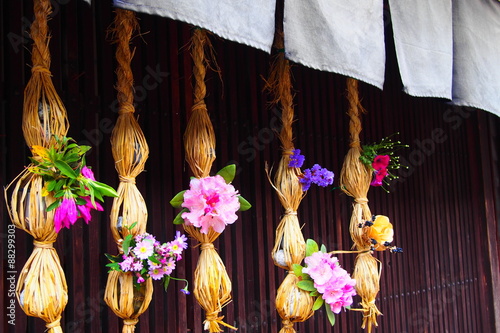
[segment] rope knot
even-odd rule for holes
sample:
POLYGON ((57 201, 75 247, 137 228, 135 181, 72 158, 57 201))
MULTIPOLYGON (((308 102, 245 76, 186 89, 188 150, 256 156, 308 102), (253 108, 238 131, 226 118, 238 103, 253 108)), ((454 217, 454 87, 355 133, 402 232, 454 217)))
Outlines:
POLYGON ((365 197, 361 198, 355 198, 354 201, 359 204, 366 204, 368 203, 368 199, 365 197))
POLYGON ((127 176, 125 176, 119 175, 119 178, 120 182, 127 183, 136 184, 136 180, 135 177, 127 176))
POLYGON ((294 324, 294 323, 287 319, 286 319, 282 321, 283 327, 286 328, 293 328, 294 324))
POLYGON ((135 326, 139 321, 139 319, 135 318, 127 318, 129 319, 124 319, 123 321, 124 325, 129 326, 135 326))
POLYGON ((60 316, 53 321, 45 324, 47 325, 46 326, 47 330, 54 329, 52 328, 59 327, 60 325, 61 316, 60 316))
POLYGON ((40 241, 34 240, 33 243, 35 247, 40 248, 49 249, 53 248, 53 245, 54 241, 40 241))
POLYGON ((46 74, 50 76, 51 74, 50 70, 47 67, 39 65, 38 65, 31 67, 31 72, 33 73, 37 72, 46 74))
POLYGON ((207 242, 205 242, 201 244, 201 250, 212 249, 214 249, 214 247, 213 243, 207 242))
POLYGON ((297 216, 297 211, 295 211, 291 209, 286 209, 284 216, 285 215, 292 215, 297 216))
POLYGON ((119 108, 118 114, 120 115, 128 113, 133 113, 135 112, 135 108, 134 108, 133 104, 132 104, 128 102, 124 102, 126 103, 121 104, 119 108))

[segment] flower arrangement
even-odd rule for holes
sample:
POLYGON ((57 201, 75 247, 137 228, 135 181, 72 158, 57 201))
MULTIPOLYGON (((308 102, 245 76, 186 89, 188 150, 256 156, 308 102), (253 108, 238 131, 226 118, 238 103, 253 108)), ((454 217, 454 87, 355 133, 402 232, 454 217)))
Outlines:
POLYGON ((179 193, 170 201, 171 205, 176 208, 183 208, 174 220, 174 224, 183 224, 193 226, 200 229, 200 233, 207 234, 210 228, 219 233, 223 232, 226 226, 233 223, 237 220, 236 212, 248 210, 251 206, 238 192, 231 183, 235 176, 236 170, 235 165, 229 165, 222 169, 214 176, 202 178, 192 178, 190 182, 190 188, 179 193))
MULTIPOLYGON (((299 175, 299 181, 302 185, 303 191, 307 191, 310 188, 311 184, 315 184, 319 186, 324 187, 333 184, 334 176, 333 172, 321 167, 319 164, 314 164, 312 168, 306 169, 299 175)), ((293 149, 290 158, 289 167, 297 168, 301 168, 305 160, 305 156, 301 154, 300 149, 293 149)))
POLYGON ((85 153, 92 147, 76 144, 73 139, 66 137, 55 137, 55 144, 47 148, 37 145, 30 147, 34 157, 31 157, 32 165, 27 168, 30 172, 40 175, 44 179, 43 196, 51 194, 56 201, 47 207, 47 212, 55 209, 54 220, 55 231, 59 232, 62 227, 68 228, 75 223, 78 218, 83 218, 87 225, 91 218, 91 209, 102 211, 102 206, 95 199, 102 201, 104 196, 119 196, 113 188, 96 180, 92 171, 85 163, 85 153))
POLYGON ((374 143, 370 145, 363 145, 362 150, 363 150, 360 157, 361 162, 369 167, 373 172, 373 179, 370 185, 376 187, 383 186, 383 183, 389 185, 388 181, 399 178, 390 171, 392 170, 407 166, 402 166, 399 161, 399 156, 394 155, 395 152, 400 149, 409 147, 408 145, 404 145, 399 141, 393 142, 390 136, 384 138, 378 143, 374 143))
POLYGON ((332 256, 332 253, 328 253, 324 245, 319 248, 317 243, 311 239, 306 240, 306 250, 305 267, 295 263, 292 268, 294 273, 300 280, 296 285, 301 289, 310 292, 311 296, 316 298, 313 307, 313 311, 320 309, 324 304, 326 313, 332 327, 335 323, 335 314, 340 313, 342 307, 349 308, 353 301, 352 297, 356 295, 355 287, 356 281, 350 277, 349 273, 341 267, 337 258, 332 256))
POLYGON ((404 251, 402 249, 395 246, 390 246, 393 241, 393 237, 394 233, 392 224, 387 216, 379 215, 373 215, 372 220, 370 221, 366 221, 358 227, 363 228, 368 228, 366 234, 370 241, 372 245, 371 250, 382 251, 389 249, 391 253, 401 253, 404 251))
MULTIPOLYGON (((154 280, 162 280, 165 290, 166 290, 171 279, 186 281, 186 287, 180 290, 185 294, 189 294, 187 281, 183 279, 178 279, 171 276, 176 266, 176 262, 182 259, 182 253, 187 247, 187 237, 178 231, 173 241, 161 244, 152 234, 145 233, 134 236, 130 234, 125 237, 122 244, 123 254, 115 256, 107 254, 106 255, 110 262, 106 266, 113 270, 124 272, 130 272, 134 274, 134 286, 139 287, 146 279, 151 278, 154 280)), ((135 226, 135 223, 128 228, 131 229, 135 226)))

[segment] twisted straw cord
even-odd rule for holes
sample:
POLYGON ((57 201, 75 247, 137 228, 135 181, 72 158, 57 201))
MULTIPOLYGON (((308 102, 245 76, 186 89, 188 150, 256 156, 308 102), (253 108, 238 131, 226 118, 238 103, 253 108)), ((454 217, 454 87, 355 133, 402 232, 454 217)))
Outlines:
POLYGON ((41 67, 46 69, 50 69, 50 63, 49 38, 50 40, 48 25, 48 18, 52 11, 50 0, 34 0, 34 11, 35 19, 30 28, 30 36, 34 42, 32 52, 32 58, 33 68, 41 67))
POLYGON ((49 330, 53 328, 61 326, 60 325, 61 316, 58 316, 55 320, 49 323, 45 323, 47 324, 45 325, 48 331, 49 330))
POLYGON ((34 240, 33 243, 35 247, 40 248, 48 249, 53 248, 53 244, 55 240, 51 241, 40 241, 34 240))
POLYGON ((205 29, 195 29, 192 38, 192 52, 191 50, 193 61, 193 73, 195 80, 196 84, 194 88, 194 103, 193 110, 197 107, 204 106, 204 99, 206 95, 206 85, 205 83, 206 69, 205 46, 207 42, 207 35, 205 29))
POLYGON ((350 117, 349 130, 351 142, 350 143, 350 147, 357 148, 361 148, 360 139, 359 135, 362 129, 360 114, 366 112, 362 105, 359 97, 358 84, 358 80, 351 78, 347 78, 347 97, 349 102, 349 106, 348 115, 350 117))
POLYGON ((139 321, 139 319, 135 318, 130 318, 128 319, 124 319, 123 321, 124 325, 129 326, 135 326, 139 321))
POLYGON ((113 31, 117 37, 117 42, 116 57, 118 64, 116 73, 117 75, 117 97, 120 107, 119 114, 123 113, 134 112, 133 101, 134 97, 133 92, 133 74, 131 68, 131 61, 133 57, 133 52, 130 48, 130 41, 134 31, 139 28, 139 25, 135 15, 132 11, 117 8, 116 13, 115 26, 113 31))

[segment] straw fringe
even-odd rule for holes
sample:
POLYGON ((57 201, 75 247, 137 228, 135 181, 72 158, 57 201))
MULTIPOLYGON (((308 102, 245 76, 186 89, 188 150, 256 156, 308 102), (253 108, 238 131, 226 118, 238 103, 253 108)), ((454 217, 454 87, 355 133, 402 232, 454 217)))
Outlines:
POLYGON ((380 273, 379 261, 373 257, 370 250, 371 244, 367 235, 368 227, 364 228, 358 227, 367 220, 371 220, 371 213, 368 204, 367 196, 372 176, 368 167, 361 162, 359 158, 362 152, 359 135, 362 129, 361 122, 361 113, 365 112, 360 102, 358 90, 358 80, 347 78, 347 94, 349 102, 349 109, 348 114, 350 118, 349 128, 350 138, 350 148, 345 158, 340 177, 341 189, 348 195, 354 198, 353 211, 351 216, 349 230, 356 249, 363 252, 356 257, 354 271, 352 276, 356 281, 356 290, 361 299, 361 309, 351 309, 363 312, 362 328, 366 328, 371 333, 372 327, 377 326, 377 316, 381 314, 376 305, 375 300, 379 290, 380 273))
MULTIPOLYGON (((131 61, 134 53, 130 48, 130 43, 133 33, 140 28, 134 12, 117 8, 113 27, 110 31, 117 44, 116 52, 117 64, 117 96, 119 104, 119 115, 111 137, 112 152, 120 182, 117 192, 119 197, 114 198, 110 218, 110 228, 114 239, 117 244, 119 253, 123 253, 122 244, 124 238, 130 234, 134 236, 146 232, 146 227, 148 214, 145 201, 135 184, 135 179, 143 170, 149 154, 149 148, 145 137, 134 115, 135 109, 133 103, 133 74, 131 68, 131 61), (134 228, 128 229, 133 223, 137 223, 134 228)), ((152 298, 153 288, 152 280, 148 279, 140 285, 140 289, 134 288, 132 274, 116 271, 111 271, 108 276, 104 299, 106 303, 117 316, 123 319, 124 324, 122 333, 133 333, 139 317, 148 307, 152 298)))

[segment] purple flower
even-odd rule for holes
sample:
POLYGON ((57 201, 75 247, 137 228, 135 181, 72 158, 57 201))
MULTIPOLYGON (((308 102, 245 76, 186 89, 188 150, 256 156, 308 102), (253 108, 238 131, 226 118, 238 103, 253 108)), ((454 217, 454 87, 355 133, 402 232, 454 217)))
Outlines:
POLYGON ((303 164, 305 159, 304 155, 301 155, 300 152, 301 152, 300 149, 293 149, 292 151, 292 155, 290 156, 289 167, 294 167, 298 168, 302 167, 303 164))
POLYGON ((81 174, 86 178, 93 181, 96 181, 94 174, 91 169, 86 166, 84 166, 81 170, 81 174))
POLYGON ((299 181, 302 185, 302 187, 303 191, 307 191, 310 187, 312 182, 311 176, 312 178, 312 174, 310 169, 306 169, 303 173, 301 179, 300 177, 299 181))
POLYGON ((189 295, 191 293, 185 288, 179 290, 186 295, 189 295))
POLYGON ((334 177, 334 173, 330 171, 325 168, 322 168, 319 164, 315 164, 311 169, 305 169, 299 181, 302 185, 303 191, 307 191, 312 183, 324 187, 333 184, 334 177))
POLYGON ((69 229, 69 227, 75 223, 78 218, 78 214, 76 202, 74 198, 65 196, 62 201, 60 205, 56 209, 54 216, 54 220, 55 232, 59 232, 61 228, 65 227, 69 229))

